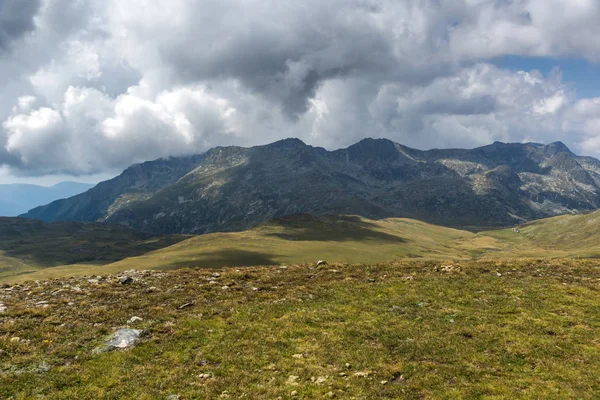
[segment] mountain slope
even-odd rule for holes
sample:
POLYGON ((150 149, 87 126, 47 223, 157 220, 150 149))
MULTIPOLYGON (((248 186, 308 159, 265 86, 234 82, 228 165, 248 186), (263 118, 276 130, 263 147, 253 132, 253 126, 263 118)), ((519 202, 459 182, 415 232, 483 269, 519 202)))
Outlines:
POLYGON ((327 214, 355 214, 370 218, 407 217, 449 226, 478 227, 508 226, 530 220, 566 213, 595 210, 600 204, 600 162, 592 158, 575 156, 560 141, 549 145, 496 143, 475 149, 415 150, 384 139, 366 139, 348 148, 331 151, 306 145, 297 139, 288 139, 267 145, 249 148, 231 147, 213 149, 202 155, 149 162, 129 168, 120 176, 78 196, 31 210, 24 216, 46 220, 108 221, 151 232, 200 234, 211 232, 245 230, 270 219, 298 213, 327 214))
POLYGON ((16 216, 26 212, 32 208, 49 203, 56 200, 71 197, 87 190, 95 185, 72 182, 62 182, 51 187, 47 187, 28 184, 0 184, 0 216, 16 216))
POLYGON ((133 230, 122 226, 97 223, 61 222, 49 224, 41 221, 19 218, 0 218, 0 278, 25 274, 46 268, 77 263, 86 263, 96 265, 108 264, 125 258, 144 254, 150 251, 166 247, 186 238, 174 235, 168 236, 160 236, 133 230))

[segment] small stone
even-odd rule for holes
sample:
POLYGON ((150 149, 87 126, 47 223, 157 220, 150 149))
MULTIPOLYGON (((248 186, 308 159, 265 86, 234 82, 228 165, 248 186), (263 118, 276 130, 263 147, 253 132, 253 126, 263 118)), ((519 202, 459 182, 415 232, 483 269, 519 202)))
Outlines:
POLYGON ((228 290, 229 288, 229 286, 225 285, 220 288, 223 290, 228 290))
POLYGON ((194 302, 188 302, 190 303, 186 303, 178 307, 180 309, 184 309, 191 306, 195 304, 194 302))
POLYGON ((146 292, 149 293, 157 292, 158 290, 158 288, 156 287, 148 287, 150 288, 146 289, 146 292))
POLYGON ((174 395, 170 395, 166 397, 166 400, 180 400, 181 396, 180 395, 172 394, 174 395))
POLYGON ((500 277, 503 275, 500 273, 495 274, 499 277, 500 277))
POLYGON ((325 396, 329 398, 333 398, 335 396, 334 392, 330 391, 325 395, 325 396))
POLYGON ((345 366, 347 368, 351 368, 351 364, 350 363, 346 363, 345 366))
POLYGON ((298 359, 302 359, 303 358, 303 354, 295 354, 291 356, 293 357, 292 358, 298 359))
POLYGON ((328 378, 321 376, 317 378, 315 382, 317 384, 322 384, 326 382, 328 378))
POLYGON ((299 377, 294 375, 290 375, 287 380, 286 383, 289 385, 294 385, 294 386, 298 385, 297 381, 299 378, 299 377))
POLYGON ((323 260, 318 260, 317 265, 317 266, 326 265, 328 264, 327 261, 323 260))
POLYGON ((259 288, 257 287, 253 287, 252 290, 255 291, 259 291, 259 288))
POLYGON ((297 396, 298 394, 298 392, 294 390, 295 391, 293 391, 289 394, 293 397, 297 396))
POLYGON ((127 320, 128 324, 132 324, 139 321, 143 321, 143 318, 136 316, 131 317, 128 321, 127 320))
POLYGON ((356 372, 353 376, 358 378, 362 378, 367 377, 369 376, 369 372, 356 372))
POLYGON ((203 379, 209 379, 211 378, 211 374, 205 373, 203 373, 198 375, 198 378, 203 379))
POLYGON ((134 282, 133 278, 129 276, 123 276, 119 278, 119 284, 123 285, 130 284, 134 282))
POLYGON ((104 344, 105 345, 99 347, 94 350, 94 353, 99 353, 119 349, 125 349, 131 347, 138 341, 141 334, 140 330, 125 328, 123 328, 116 331, 104 344))
POLYGON ((221 277, 221 274, 217 272, 216 272, 211 275, 215 278, 217 278, 221 277))
POLYGON ((20 340, 20 337, 12 337, 10 340, 11 343, 16 343, 20 342, 21 338, 20 340))
POLYGON ((4 304, 0 303, 0 313, 5 313, 7 311, 7 307, 4 304))
POLYGON ((381 385, 385 385, 389 382, 387 380, 383 380, 381 381, 380 382, 381 385))

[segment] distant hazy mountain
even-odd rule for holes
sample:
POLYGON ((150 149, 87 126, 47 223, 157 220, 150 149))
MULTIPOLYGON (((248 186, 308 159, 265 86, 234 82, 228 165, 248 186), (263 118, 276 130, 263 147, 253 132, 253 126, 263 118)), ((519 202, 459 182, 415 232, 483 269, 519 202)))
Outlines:
POLYGON ((288 139, 267 145, 249 148, 233 147, 215 148, 204 154, 182 158, 163 159, 132 166, 114 179, 101 183, 85 193, 32 210, 24 216, 51 221, 109 221, 156 233, 200 233, 246 229, 271 218, 300 213, 327 214, 357 214, 369 218, 408 217, 445 225, 467 227, 504 226, 544 217, 596 209, 600 206, 600 161, 593 158, 576 156, 561 142, 546 145, 531 143, 496 143, 475 149, 415 150, 384 139, 366 139, 345 149, 330 151, 309 146, 296 139, 288 139))
POLYGON ((36 185, 24 184, 0 184, 0 216, 16 216, 26 212, 35 207, 46 204, 56 200, 70 197, 83 192, 95 185, 72 182, 63 182, 51 187, 45 187, 36 185))

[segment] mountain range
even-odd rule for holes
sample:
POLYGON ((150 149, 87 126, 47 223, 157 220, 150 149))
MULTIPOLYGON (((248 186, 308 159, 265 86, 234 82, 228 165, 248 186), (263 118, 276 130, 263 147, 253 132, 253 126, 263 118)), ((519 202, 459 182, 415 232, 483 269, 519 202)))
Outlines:
POLYGON ((369 218, 408 217, 447 226, 481 229, 487 227, 509 226, 544 217, 595 210, 600 206, 600 160, 575 155, 561 141, 546 145, 534 143, 496 143, 473 149, 452 149, 416 150, 385 139, 365 139, 347 148, 332 151, 310 146, 297 139, 286 139, 268 145, 252 147, 217 147, 202 154, 185 157, 161 159, 131 166, 115 178, 101 183, 84 193, 30 210, 22 216, 47 221, 100 221, 122 224, 141 230, 156 233, 202 234, 211 232, 244 230, 271 219, 299 213, 324 214, 354 214, 369 218))
POLYGON ((28 184, 0 184, 0 216, 15 216, 24 213, 33 208, 42 205, 47 204, 58 199, 67 198, 83 192, 95 186, 91 184, 72 182, 62 182, 50 187, 28 184))

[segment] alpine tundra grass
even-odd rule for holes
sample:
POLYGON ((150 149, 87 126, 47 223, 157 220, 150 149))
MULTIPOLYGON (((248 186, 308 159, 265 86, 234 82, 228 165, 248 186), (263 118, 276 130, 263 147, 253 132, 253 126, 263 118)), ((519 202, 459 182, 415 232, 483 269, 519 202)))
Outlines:
POLYGON ((600 391, 600 262, 592 260, 492 260, 449 262, 415 260, 375 264, 232 268, 219 271, 198 269, 168 271, 126 272, 135 281, 122 285, 116 275, 29 282, 0 289, 0 300, 6 309, 0 316, 0 398, 105 399, 162 399, 174 394, 181 399, 213 398, 284 399, 306 398, 383 399, 485 398, 490 399, 594 399, 600 391), (144 332, 135 348, 98 354, 93 352, 112 331, 126 326, 133 316, 140 317, 129 325, 144 332))

